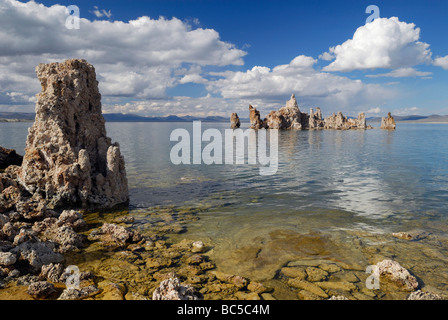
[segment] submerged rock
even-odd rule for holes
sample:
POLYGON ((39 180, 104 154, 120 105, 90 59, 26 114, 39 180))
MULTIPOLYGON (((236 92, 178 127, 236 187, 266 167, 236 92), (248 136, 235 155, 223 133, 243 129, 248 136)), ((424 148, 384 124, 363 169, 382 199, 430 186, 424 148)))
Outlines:
POLYGON ((350 300, 344 296, 340 295, 338 296, 333 296, 327 300, 350 300))
POLYGON ((418 230, 411 230, 413 231, 406 232, 402 232, 392 233, 392 236, 399 239, 405 240, 416 241, 424 239, 428 237, 429 235, 429 233, 424 231, 418 230))
POLYGON ((106 134, 105 121, 102 115, 100 95, 94 67, 84 60, 73 59, 59 63, 41 64, 35 69, 43 90, 38 96, 35 122, 29 131, 24 159, 18 178, 21 184, 32 195, 36 194, 43 198, 49 207, 68 205, 80 205, 98 207, 110 207, 128 201, 128 189, 124 161, 118 144, 113 144, 106 134))
POLYGON ((128 229, 122 226, 114 224, 104 223, 100 229, 92 231, 89 236, 89 240, 100 240, 105 246, 116 244, 134 243, 139 242, 143 240, 143 236, 137 231, 128 229))
POLYGON ((237 113, 232 113, 230 118, 231 126, 229 126, 233 129, 238 128, 240 128, 240 120, 237 113))
POLYGON ((381 129, 394 130, 396 129, 396 124, 394 118, 389 111, 387 118, 385 117, 382 118, 381 123, 381 129))
POLYGON ((154 300, 201 300, 202 298, 194 289, 191 285, 182 286, 178 278, 171 278, 161 282, 158 288, 154 292, 152 298, 154 300))
POLYGON ((387 259, 375 264, 378 269, 378 275, 385 276, 390 280, 402 286, 404 290, 409 291, 413 291, 417 289, 419 285, 417 280, 414 276, 409 273, 409 271, 404 268, 397 262, 392 260, 387 259))
POLYGON ((79 289, 73 288, 66 288, 59 297, 58 300, 81 300, 90 297, 99 293, 100 291, 96 286, 92 285, 79 289))
POLYGON ((430 292, 426 292, 419 290, 417 291, 412 293, 408 296, 406 300, 444 300, 440 295, 430 292))

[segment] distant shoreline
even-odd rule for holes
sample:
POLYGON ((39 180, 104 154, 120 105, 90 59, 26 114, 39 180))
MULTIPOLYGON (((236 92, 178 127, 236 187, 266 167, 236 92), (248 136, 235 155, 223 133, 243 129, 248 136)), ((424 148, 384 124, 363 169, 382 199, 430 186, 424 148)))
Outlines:
MULTIPOLYGON (((230 123, 230 118, 218 116, 199 117, 191 116, 178 116, 174 115, 159 117, 147 117, 131 114, 109 113, 104 113, 103 115, 106 122, 126 122, 130 123, 165 122, 175 122, 188 123, 193 121, 197 121, 217 123, 230 123)), ((410 116, 394 116, 396 122, 399 123, 426 124, 448 124, 448 116, 434 115, 426 116, 412 115, 410 116)), ((33 113, 24 113, 0 112, 0 123, 34 122, 35 114, 33 113)), ((382 118, 372 117, 366 119, 368 123, 376 123, 381 121, 382 118)), ((248 123, 250 119, 240 118, 241 122, 248 123)))

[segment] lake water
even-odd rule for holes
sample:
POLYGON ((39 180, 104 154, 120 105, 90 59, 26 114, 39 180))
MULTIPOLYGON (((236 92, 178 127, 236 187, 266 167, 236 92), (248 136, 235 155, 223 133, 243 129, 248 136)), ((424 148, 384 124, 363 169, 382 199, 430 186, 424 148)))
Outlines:
MULTIPOLYGON (((156 207, 198 207, 198 220, 188 223, 185 233, 169 235, 172 242, 184 238, 204 240, 212 249, 209 253, 219 270, 261 280, 273 278, 280 267, 293 260, 319 258, 348 263, 355 269, 361 270, 383 258, 394 258, 409 269, 429 287, 444 291, 448 290, 448 241, 446 236, 448 209, 448 124, 398 124, 396 131, 379 130, 319 131, 279 131, 279 166, 276 175, 260 176, 258 165, 173 165, 170 160, 170 150, 177 143, 169 141, 171 132, 179 127, 192 131, 192 123, 107 123, 107 131, 112 140, 119 142, 125 159, 130 191, 130 214, 136 214, 136 225, 147 226, 138 213, 156 207), (432 237, 419 241, 404 241, 392 237, 391 233, 417 229, 430 233, 432 237)), ((14 149, 23 154, 29 123, 0 123, 0 145, 14 149)), ((203 129, 216 128, 224 132, 229 123, 202 123, 203 129)))

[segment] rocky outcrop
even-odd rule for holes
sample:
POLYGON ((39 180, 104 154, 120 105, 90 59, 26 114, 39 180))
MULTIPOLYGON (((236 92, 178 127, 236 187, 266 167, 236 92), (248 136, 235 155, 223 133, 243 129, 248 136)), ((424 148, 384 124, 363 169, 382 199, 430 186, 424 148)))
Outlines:
POLYGON ((390 112, 389 112, 387 117, 382 117, 381 124, 381 129, 391 130, 395 130, 396 128, 396 124, 393 116, 392 116, 390 112))
POLYGON ((320 108, 318 106, 315 113, 313 109, 310 109, 309 119, 308 124, 308 128, 310 129, 314 129, 323 128, 325 123, 322 117, 322 113, 320 108))
POLYGON ((232 113, 230 118, 231 128, 234 129, 236 128, 240 128, 240 120, 237 113, 232 113))
POLYGON ((249 110, 250 128, 253 129, 260 129, 264 128, 264 122, 265 121, 261 120, 260 113, 258 110, 251 105, 249 105, 249 110))
POLYGON ((101 109, 101 99, 94 67, 83 60, 72 59, 61 63, 41 64, 35 69, 43 90, 37 97, 35 121, 29 132, 24 160, 18 178, 22 186, 31 194, 37 194, 44 198, 47 206, 54 207, 66 205, 79 205, 99 207, 110 207, 128 201, 128 189, 124 161, 118 144, 113 144, 106 134, 105 123, 101 109))
POLYGON ((303 123, 302 119, 306 117, 302 114, 298 106, 298 104, 294 94, 289 98, 291 99, 287 101, 285 106, 279 109, 279 113, 280 113, 284 120, 284 129, 302 129, 303 123))
POLYGON ((386 259, 376 264, 378 275, 387 277, 390 281, 394 282, 403 287, 404 291, 412 291, 416 290, 419 286, 417 279, 412 275, 404 268, 397 262, 392 260, 386 259))
POLYGON ((352 118, 348 118, 341 113, 343 112, 338 112, 335 116, 334 112, 330 117, 325 118, 324 123, 324 129, 336 129, 340 130, 357 129, 367 129, 366 121, 364 112, 359 114, 357 119, 352 118))
POLYGON ((316 111, 310 108, 310 113, 301 112, 294 94, 293 94, 284 107, 270 112, 264 121, 261 121, 260 112, 251 106, 249 106, 250 116, 250 128, 255 129, 259 129, 263 128, 270 129, 278 129, 285 130, 292 129, 296 130, 311 129, 336 129, 340 130, 357 129, 371 129, 372 127, 367 125, 365 115, 366 114, 360 112, 357 119, 344 117, 341 111, 324 119, 323 120, 321 108, 316 108, 316 111))
POLYGON ((104 246, 118 246, 123 245, 126 243, 136 243, 142 241, 143 237, 138 231, 125 229, 125 227, 114 224, 104 223, 101 228, 98 229, 91 232, 89 239, 93 241, 101 241, 104 246))
POLYGON ((287 101, 285 106, 281 108, 277 111, 271 111, 266 119, 266 124, 267 128, 272 129, 294 129, 299 130, 303 128, 302 122, 307 122, 301 119, 306 119, 307 115, 301 113, 299 108, 294 93, 289 101, 287 101))
POLYGON ((14 165, 19 166, 22 164, 23 158, 22 156, 17 154, 15 150, 9 149, 4 148, 0 146, 0 170, 5 169, 11 165, 14 165))
POLYGON ((440 295, 430 292, 426 292, 419 290, 410 294, 406 300, 444 300, 440 295))
POLYGON ((185 286, 181 284, 178 278, 171 278, 161 282, 159 287, 154 291, 152 299, 155 300, 202 300, 201 295, 196 292, 192 286, 188 285, 185 286))
MULTIPOLYGON (((85 245, 86 236, 78 233, 86 224, 81 213, 75 210, 63 210, 79 207, 92 209, 109 208, 128 201, 128 189, 124 161, 118 144, 113 144, 106 134, 105 123, 101 109, 101 99, 94 67, 83 60, 72 59, 61 63, 40 64, 35 70, 42 86, 42 91, 37 98, 35 122, 29 130, 25 153, 21 166, 8 164, 4 172, 0 173, 0 276, 6 283, 22 275, 36 278, 34 274, 46 274, 51 281, 56 281, 59 277, 65 253, 78 250, 85 245)), ((46 297, 52 290, 44 281, 29 287, 29 294, 36 298, 46 297)), ((117 236, 131 237, 130 241, 140 240, 139 235, 131 232, 125 233, 119 228, 111 227, 101 231, 117 236)), ((65 295, 77 297, 89 295, 93 292, 70 292, 65 295)), ((1 152, 10 157, 14 152, 1 152)))

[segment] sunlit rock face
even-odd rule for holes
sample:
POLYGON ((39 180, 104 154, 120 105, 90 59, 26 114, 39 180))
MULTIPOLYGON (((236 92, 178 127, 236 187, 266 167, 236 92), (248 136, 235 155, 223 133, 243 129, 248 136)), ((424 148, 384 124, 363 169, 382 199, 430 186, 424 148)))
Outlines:
POLYGON ((261 120, 260 113, 258 110, 251 105, 249 107, 250 129, 262 129, 264 126, 264 122, 261 120))
POLYGON ((268 115, 266 119, 266 127, 270 129, 302 129, 302 120, 305 119, 306 115, 301 113, 299 108, 294 93, 289 101, 287 101, 285 106, 276 111, 271 111, 268 115))
POLYGON ((251 128, 256 129, 264 128, 269 129, 279 129, 286 130, 291 129, 295 130, 312 129, 338 129, 342 130, 351 129, 366 129, 370 128, 366 123, 365 113, 360 113, 357 118, 348 118, 339 112, 323 119, 321 109, 316 107, 316 111, 310 108, 310 113, 301 112, 294 94, 291 97, 286 103, 286 105, 278 110, 271 111, 263 122, 261 120, 259 111, 250 106, 249 108, 251 123, 251 128))
POLYGON ((366 121, 364 112, 359 114, 357 119, 350 118, 350 120, 339 111, 336 115, 334 114, 324 119, 324 129, 341 129, 343 130, 348 129, 367 129, 366 121))
POLYGON ((381 123, 381 129, 394 130, 396 129, 396 124, 394 118, 391 114, 390 112, 389 112, 387 117, 383 117, 381 123))
POLYGON ((35 122, 29 131, 23 163, 18 177, 21 184, 32 194, 38 194, 51 207, 66 205, 78 205, 100 207, 110 207, 128 201, 128 190, 124 159, 117 143, 113 144, 106 134, 105 121, 102 115, 101 97, 94 67, 84 60, 73 59, 59 63, 41 64, 35 69, 43 90, 37 97, 35 122))
POLYGON ((232 129, 239 128, 240 128, 240 120, 237 113, 232 113, 230 118, 231 126, 232 129))
POLYGON ((318 106, 315 113, 313 109, 310 109, 309 119, 308 124, 308 128, 310 129, 314 129, 323 128, 324 126, 324 122, 322 118, 322 113, 320 108, 318 106))

